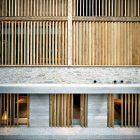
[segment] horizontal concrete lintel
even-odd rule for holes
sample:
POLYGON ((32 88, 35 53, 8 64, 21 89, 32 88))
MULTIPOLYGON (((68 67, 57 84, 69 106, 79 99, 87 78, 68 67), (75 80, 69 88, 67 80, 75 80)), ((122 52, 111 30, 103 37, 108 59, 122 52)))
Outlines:
POLYGON ((140 84, 0 84, 0 93, 13 93, 18 94, 22 93, 37 94, 50 94, 57 93, 55 94, 68 93, 76 94, 78 93, 83 94, 87 93, 88 94, 110 94, 133 93, 140 93, 140 84))

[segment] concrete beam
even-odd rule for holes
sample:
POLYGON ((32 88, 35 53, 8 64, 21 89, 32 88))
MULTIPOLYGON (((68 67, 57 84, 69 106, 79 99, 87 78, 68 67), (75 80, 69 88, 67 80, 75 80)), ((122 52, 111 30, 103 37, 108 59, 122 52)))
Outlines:
POLYGON ((140 93, 140 84, 0 84, 0 93, 14 93, 21 94, 19 93, 37 94, 44 94, 65 93, 69 93, 76 94, 78 93, 83 94, 87 93, 88 94, 113 94, 130 93, 134 94, 136 93, 140 93))

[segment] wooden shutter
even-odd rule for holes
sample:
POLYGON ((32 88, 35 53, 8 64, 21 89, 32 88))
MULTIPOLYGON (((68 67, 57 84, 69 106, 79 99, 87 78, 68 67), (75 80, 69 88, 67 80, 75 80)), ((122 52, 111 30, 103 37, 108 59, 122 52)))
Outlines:
POLYGON ((51 94, 50 97, 50 126, 53 127, 68 127, 72 126, 73 112, 73 95, 71 94, 51 94))
POLYGON ((88 102, 88 98, 87 100, 88 95, 86 94, 81 94, 80 97, 80 125, 83 127, 87 127, 87 119, 88 113, 87 115, 88 111, 87 113, 88 102))

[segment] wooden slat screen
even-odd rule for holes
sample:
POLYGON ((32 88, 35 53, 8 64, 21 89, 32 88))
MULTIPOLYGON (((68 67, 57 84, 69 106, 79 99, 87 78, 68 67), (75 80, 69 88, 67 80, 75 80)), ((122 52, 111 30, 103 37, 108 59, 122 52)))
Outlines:
POLYGON ((123 107, 123 111, 122 113, 124 114, 121 114, 121 126, 124 127, 140 127, 140 95, 136 94, 124 94, 121 99, 123 103, 122 102, 121 110, 123 107))
MULTIPOLYGON (((20 111, 24 108, 20 108, 19 104, 22 102, 22 103, 26 103, 25 102, 25 101, 20 99, 18 94, 0 94, 0 127, 17 127, 19 126, 21 122, 19 121, 20 117, 21 112, 20 114, 20 111)), ((27 100, 26 102, 28 102, 26 107, 27 109, 27 120, 26 125, 29 126, 29 95, 27 95, 27 100)), ((22 123, 25 124, 25 122, 22 123)))
POLYGON ((3 21, 0 23, 1 29, 1 35, 0 60, 0 64, 3 65, 59 65, 63 65, 67 64, 67 22, 63 21, 24 21, 26 22, 20 21, 13 21, 11 22, 3 21))
POLYGON ((50 127, 68 127, 72 126, 73 112, 73 95, 71 94, 51 94, 50 97, 50 127))
POLYGON ((139 38, 140 34, 140 23, 138 22, 104 22, 84 21, 73 21, 73 53, 72 51, 73 57, 73 65, 139 65, 140 63, 140 42, 139 38))
POLYGON ((73 16, 112 16, 116 17, 123 16, 131 16, 131 17, 135 16, 139 17, 140 15, 140 0, 73 0, 73 16))
POLYGON ((8 16, 6 17, 15 16, 22 16, 26 17, 27 16, 67 16, 68 1, 66 0, 0 0, 0 16, 8 16))
MULTIPOLYGON (((138 94, 122 94, 121 97, 121 127, 140 127, 140 95, 138 94)), ((108 102, 107 106, 108 110, 108 122, 107 120, 108 127, 114 127, 114 95, 110 95, 112 94, 108 95, 108 102)))

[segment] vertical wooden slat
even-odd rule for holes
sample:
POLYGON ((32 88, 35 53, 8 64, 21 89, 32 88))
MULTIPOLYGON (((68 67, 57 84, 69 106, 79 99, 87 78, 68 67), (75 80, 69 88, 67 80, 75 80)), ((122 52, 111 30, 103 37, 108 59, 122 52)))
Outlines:
POLYGON ((27 46, 26 43, 27 45, 26 38, 27 38, 26 33, 26 23, 25 21, 23 26, 24 30, 24 66, 27 62, 27 48, 26 50, 27 46))
POLYGON ((17 111, 17 115, 16 113, 17 118, 16 116, 17 120, 17 128, 19 125, 19 94, 16 95, 16 99, 17 107, 16 105, 17 111))
POLYGON ((1 60, 2 64, 1 62, 2 66, 4 63, 4 42, 3 44, 4 36, 4 22, 2 20, 2 39, 1 43, 3 43, 1 45, 2 49, 0 50, 2 50, 1 54, 2 52, 1 56, 1 60))
POLYGON ((48 52, 49 48, 48 50, 49 43, 48 38, 49 30, 48 26, 48 22, 46 22, 46 47, 45 45, 46 53, 46 64, 48 64, 48 52))
POLYGON ((111 111, 112 109, 111 115, 112 113, 111 118, 111 126, 114 127, 114 95, 111 95, 111 111))
POLYGON ((12 23, 11 28, 11 37, 12 35, 11 40, 11 60, 10 64, 13 65, 13 53, 14 41, 13 43, 14 39, 14 23, 12 21, 11 25, 12 23))
POLYGON ((73 42, 72 40, 73 44, 73 49, 72 47, 73 57, 72 56, 73 59, 73 63, 71 64, 75 65, 75 38, 76 40, 75 35, 75 20, 73 23, 73 42))
POLYGON ((5 47, 4 52, 5 50, 4 58, 5 62, 4 63, 6 66, 7 62, 7 45, 8 47, 7 42, 7 30, 8 32, 7 27, 7 22, 5 22, 5 47))
POLYGON ((62 48, 61 52, 62 56, 62 65, 66 64, 65 63, 65 56, 64 53, 65 55, 64 47, 65 49, 64 42, 64 34, 65 36, 64 31, 64 22, 62 22, 62 48))
POLYGON ((30 121, 30 95, 28 93, 27 98, 27 125, 29 128, 30 123, 29 119, 30 121))
POLYGON ((36 58, 36 42, 35 44, 36 36, 36 22, 34 20, 33 27, 33 63, 35 66, 36 58))
POLYGON ((1 121, 2 123, 2 103, 3 105, 2 98, 2 94, 0 94, 0 128, 2 125, 1 121))
POLYGON ((36 63, 38 66, 38 62, 39 58, 38 60, 38 54, 39 42, 39 22, 37 22, 36 33, 36 63))
POLYGON ((10 96, 10 110, 9 108, 10 116, 9 114, 10 127, 12 126, 12 94, 8 95, 10 96))
POLYGON ((53 119, 52 121, 53 113, 53 96, 54 95, 50 94, 50 98, 49 102, 50 100, 49 107, 49 124, 51 128, 53 125, 52 123, 53 119))
POLYGON ((52 23, 52 51, 51 49, 52 53, 52 63, 54 66, 54 58, 55 60, 54 55, 54 20, 52 23))
POLYGON ((51 45, 52 47, 51 43, 52 45, 51 36, 52 32, 51 31, 51 22, 49 22, 49 65, 52 64, 51 59, 52 61, 51 48, 52 48, 51 45))
POLYGON ((137 127, 137 94, 135 94, 135 127, 137 127))
POLYGON ((23 26, 23 22, 21 22, 21 45, 20 43, 21 51, 21 56, 20 60, 21 58, 21 63, 19 64, 23 64, 23 33, 24 31, 23 26))
POLYGON ((88 117, 87 119, 88 114, 87 110, 88 112, 88 96, 89 95, 85 94, 85 105, 84 106, 85 112, 84 116, 85 120, 84 119, 85 123, 85 127, 87 127, 88 121, 88 117))
POLYGON ((30 47, 30 52, 29 56, 30 62, 29 62, 32 66, 33 60, 33 24, 31 20, 30 25, 29 31, 30 39, 30 45, 29 49, 30 47))
POLYGON ((133 118, 134 114, 134 95, 132 93, 131 103, 132 101, 131 108, 131 125, 133 128, 134 124, 134 116, 133 118))
POLYGON ((121 127, 125 126, 123 125, 124 123, 124 114, 123 116, 124 112, 124 108, 123 103, 124 105, 123 100, 124 102, 123 95, 122 93, 121 96, 121 127))
POLYGON ((63 106, 64 108, 63 98, 64 94, 61 94, 61 128, 64 124, 64 113, 63 115, 64 111, 63 108, 64 110, 63 106))
POLYGON ((68 60, 67 51, 68 50, 67 43, 68 39, 67 34, 67 28, 68 30, 67 25, 67 21, 65 24, 65 65, 68 64, 68 60))
POLYGON ((15 97, 16 95, 14 93, 13 98, 13 125, 15 128, 15 117, 16 119, 15 114, 15 105, 16 107, 15 97))
MULTIPOLYGON (((17 63, 19 66, 20 60, 20 49, 21 51, 20 46, 20 34, 21 32, 20 27, 20 23, 19 21, 17 25, 18 27, 17 39, 18 37, 17 41, 18 39, 17 46, 17 63)), ((27 30, 28 30, 28 29, 27 28, 27 30)), ((28 37, 27 36, 27 38, 28 38, 28 37)))
POLYGON ((54 115, 53 120, 53 124, 55 128, 56 126, 56 94, 54 94, 53 97, 53 117, 54 115))
POLYGON ((57 58, 59 57, 57 55, 58 51, 57 53, 58 49, 57 50, 58 46, 58 42, 57 44, 58 40, 57 42, 58 34, 58 22, 56 21, 54 26, 55 30, 54 32, 55 42, 55 51, 54 49, 55 53, 55 57, 54 55, 55 61, 55 65, 57 65, 57 58))
POLYGON ((138 127, 140 127, 140 94, 138 94, 138 127))
POLYGON ((73 115, 73 94, 71 94, 71 125, 72 127, 73 115))
POLYGON ((130 127, 130 94, 128 94, 128 127, 130 127))
POLYGON ((67 95, 67 125, 69 128, 70 120, 70 97, 68 93, 67 95))
POLYGON ((68 0, 67 2, 68 4, 68 65, 72 65, 72 0, 68 0))
MULTIPOLYGON (((6 112, 6 94, 3 94, 3 107, 2 116, 5 110, 6 112)), ((5 123, 4 125, 6 125, 5 123)))
POLYGON ((45 60, 45 22, 43 22, 43 35, 42 48, 42 63, 44 66, 45 60))
POLYGON ((7 121, 6 119, 7 123, 7 128, 9 124, 9 94, 7 94, 7 100, 6 105, 7 117, 7 121))
POLYGON ((56 106, 57 104, 56 108, 56 112, 57 116, 56 115, 57 119, 56 117, 57 122, 56 120, 56 126, 59 127, 60 125, 59 126, 60 122, 60 94, 57 94, 57 102, 56 106))
POLYGON ((67 102, 66 97, 67 97, 65 93, 64 96, 63 100, 64 104, 64 127, 68 126, 66 124, 66 114, 67 116, 66 109, 67 111, 66 104, 67 102))
POLYGON ((42 28, 43 30, 42 26, 42 22, 40 22, 39 27, 39 63, 41 66, 42 62, 42 28))
POLYGON ((11 44, 11 34, 10 36, 11 32, 11 24, 9 20, 8 25, 8 43, 7 41, 8 45, 8 49, 7 52, 8 50, 7 56, 8 54, 8 64, 10 64, 11 54, 11 46, 10 48, 11 44))
POLYGON ((125 117, 124 115, 125 120, 124 125, 126 128, 127 124, 127 95, 125 93, 125 100, 124 98, 125 103, 125 107, 124 111, 125 111, 124 113, 125 117))

